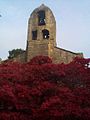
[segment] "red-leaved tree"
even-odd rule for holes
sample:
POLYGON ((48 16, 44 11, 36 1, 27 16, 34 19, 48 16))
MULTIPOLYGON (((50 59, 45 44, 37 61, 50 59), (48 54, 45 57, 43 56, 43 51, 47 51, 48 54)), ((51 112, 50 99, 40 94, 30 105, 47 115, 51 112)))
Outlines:
POLYGON ((19 63, 9 62, 4 63, 0 64, 0 120, 90 120, 90 68, 89 63, 90 65, 90 59, 84 59, 76 58, 69 64, 53 64, 51 59, 46 56, 38 56, 34 58, 33 58, 30 62, 22 64, 19 63))

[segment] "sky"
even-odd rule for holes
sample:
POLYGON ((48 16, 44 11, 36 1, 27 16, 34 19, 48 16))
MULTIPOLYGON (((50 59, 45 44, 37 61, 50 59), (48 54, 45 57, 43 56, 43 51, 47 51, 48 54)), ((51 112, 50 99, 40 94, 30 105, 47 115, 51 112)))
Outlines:
POLYGON ((8 51, 14 49, 20 48, 22 49, 26 49, 27 36, 28 22, 29 17, 33 10, 38 7, 42 4, 44 4, 49 7, 52 11, 55 17, 56 21, 56 36, 57 46, 73 52, 81 52, 83 53, 85 58, 90 58, 90 0, 0 0, 0 15, 3 17, 0 17, 0 58, 5 59, 7 59, 8 55, 8 51))

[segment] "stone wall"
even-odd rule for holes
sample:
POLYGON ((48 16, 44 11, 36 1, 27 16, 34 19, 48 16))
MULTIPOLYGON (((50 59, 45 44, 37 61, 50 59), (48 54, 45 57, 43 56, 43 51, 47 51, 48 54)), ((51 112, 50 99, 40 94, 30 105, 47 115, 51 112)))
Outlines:
MULTIPOLYGON (((53 63, 63 63, 67 64, 71 62, 75 57, 79 57, 82 58, 83 56, 83 54, 81 53, 75 53, 61 48, 55 47, 54 46, 54 50, 50 49, 52 48, 48 49, 48 45, 47 48, 48 51, 49 49, 48 53, 47 55, 47 51, 45 55, 45 50, 43 55, 43 53, 44 45, 42 50, 42 48, 39 44, 38 48, 40 52, 41 53, 36 55, 36 51, 34 55, 34 53, 32 50, 30 55, 29 53, 31 59, 35 56, 41 55, 48 56, 53 60, 53 63)), ((27 57, 27 53, 26 55, 27 52, 25 52, 12 59, 14 62, 20 62, 25 63, 23 62, 28 62, 26 58, 27 57)), ((37 50, 37 47, 36 48, 37 50)), ((30 59, 29 60, 30 62, 30 59)))
POLYGON ((82 58, 83 56, 83 54, 81 53, 75 53, 61 48, 55 47, 54 52, 54 56, 53 60, 54 58, 54 63, 66 63, 66 64, 71 62, 75 57, 78 57, 82 58))
POLYGON ((43 5, 41 5, 41 6, 37 8, 32 12, 28 22, 28 31, 27 46, 27 61, 31 61, 29 60, 38 55, 46 55, 48 56, 50 54, 49 50, 49 46, 52 46, 53 43, 53 46, 56 46, 56 23, 55 18, 52 12, 47 6, 43 5), (39 20, 38 15, 39 11, 45 11, 45 25, 38 25, 38 18, 39 20), (42 31, 44 30, 48 30, 49 32, 49 38, 47 39, 43 38, 43 34, 42 31), (35 40, 32 39, 32 31, 37 31, 37 39, 35 40))

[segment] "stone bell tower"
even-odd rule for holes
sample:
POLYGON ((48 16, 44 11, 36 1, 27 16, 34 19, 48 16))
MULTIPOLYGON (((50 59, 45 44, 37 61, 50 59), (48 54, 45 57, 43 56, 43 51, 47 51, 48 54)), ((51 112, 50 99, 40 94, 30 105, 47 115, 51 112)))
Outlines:
POLYGON ((34 57, 38 55, 45 55, 50 57, 53 58, 54 54, 54 48, 56 45, 56 22, 53 14, 51 10, 49 9, 51 8, 49 8, 43 4, 41 6, 37 8, 32 12, 28 22, 28 31, 27 44, 26 53, 27 59, 26 57, 27 61, 28 61, 34 57))
POLYGON ((13 58, 13 61, 23 62, 27 62, 31 60, 33 57, 42 55, 43 56, 48 56, 52 59, 53 63, 64 63, 66 64, 71 62, 75 57, 79 57, 81 58, 83 57, 83 53, 77 53, 57 47, 56 44, 56 23, 55 18, 50 8, 49 8, 43 4, 41 6, 37 8, 32 12, 28 22, 28 29, 27 40, 27 44, 26 51, 25 51, 21 54, 20 54, 16 57, 13 58))

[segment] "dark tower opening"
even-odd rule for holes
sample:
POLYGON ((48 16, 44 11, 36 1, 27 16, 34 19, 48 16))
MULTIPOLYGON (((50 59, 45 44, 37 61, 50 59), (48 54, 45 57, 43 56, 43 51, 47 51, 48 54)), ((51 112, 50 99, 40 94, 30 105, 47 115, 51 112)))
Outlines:
POLYGON ((47 29, 43 29, 45 30, 42 30, 43 35, 43 39, 48 39, 49 37, 49 31, 47 29))
POLYGON ((37 40, 37 30, 33 31, 32 32, 32 40, 37 40))
POLYGON ((38 25, 45 25, 45 11, 39 11, 38 14, 38 25))

